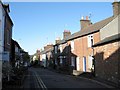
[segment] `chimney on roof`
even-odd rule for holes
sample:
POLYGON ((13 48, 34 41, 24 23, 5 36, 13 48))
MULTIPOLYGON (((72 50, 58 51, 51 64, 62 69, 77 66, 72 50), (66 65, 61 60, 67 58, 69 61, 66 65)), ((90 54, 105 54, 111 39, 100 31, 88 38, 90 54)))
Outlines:
POLYGON ((9 4, 3 4, 4 8, 7 12, 8 14, 10 11, 9 4))
POLYGON ((57 37, 55 41, 55 44, 59 43, 61 41, 60 37, 57 37))
POLYGON ((44 50, 45 50, 49 49, 53 47, 53 44, 49 44, 46 46, 44 46, 44 50))
POLYGON ((71 35, 71 32, 68 30, 64 30, 63 35, 64 40, 67 36, 71 35))
POLYGON ((88 16, 86 16, 86 20, 84 20, 84 17, 81 17, 80 24, 81 22, 81 29, 82 29, 92 24, 91 21, 90 21, 88 16))
POLYGON ((114 0, 113 4, 112 2, 113 8, 113 15, 116 16, 120 14, 120 1, 116 0, 114 0))

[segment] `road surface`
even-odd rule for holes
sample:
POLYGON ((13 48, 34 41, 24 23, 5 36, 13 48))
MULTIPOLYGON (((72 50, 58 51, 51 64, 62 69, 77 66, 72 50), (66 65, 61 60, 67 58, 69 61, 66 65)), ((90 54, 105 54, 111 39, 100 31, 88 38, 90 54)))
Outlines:
POLYGON ((26 79, 25 79, 23 84, 21 88, 32 90, 34 87, 34 90, 40 88, 38 89, 44 90, 42 89, 46 90, 50 88, 107 88, 103 85, 99 84, 87 79, 77 77, 69 75, 62 74, 51 71, 47 69, 37 68, 32 68, 32 67, 28 69, 28 73, 29 72, 27 76, 26 74, 26 79))

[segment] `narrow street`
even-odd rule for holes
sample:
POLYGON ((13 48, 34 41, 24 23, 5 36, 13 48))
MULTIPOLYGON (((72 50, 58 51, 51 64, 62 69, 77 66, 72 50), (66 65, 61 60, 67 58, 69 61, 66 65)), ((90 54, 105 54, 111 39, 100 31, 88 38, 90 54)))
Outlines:
POLYGON ((62 74, 51 71, 47 70, 49 69, 34 68, 30 68, 29 70, 29 74, 27 75, 26 76, 26 80, 25 78, 24 83, 22 87, 20 88, 27 89, 25 88, 32 90, 34 87, 34 89, 37 88, 35 89, 41 88, 39 89, 45 88, 43 89, 54 88, 106 88, 106 87, 93 82, 89 80, 73 76, 67 75, 62 74))

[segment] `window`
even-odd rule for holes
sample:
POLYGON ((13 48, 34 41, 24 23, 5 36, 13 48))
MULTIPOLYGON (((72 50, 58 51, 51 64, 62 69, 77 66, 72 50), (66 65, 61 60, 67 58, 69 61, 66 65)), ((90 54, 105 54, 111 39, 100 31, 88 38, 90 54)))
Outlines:
POLYGON ((62 45, 60 45, 60 51, 62 54, 63 49, 62 51, 62 45))
POLYGON ((57 53, 57 46, 55 46, 55 53, 57 53))
POLYGON ((88 35, 88 47, 92 47, 93 43, 94 43, 93 39, 93 35, 88 35))
POLYGON ((93 58, 90 54, 88 58, 89 58, 89 63, 88 61, 89 65, 90 70, 91 69, 93 64, 93 58))
POLYGON ((55 65, 57 65, 57 60, 55 58, 55 65))
POLYGON ((71 41, 71 51, 75 50, 74 49, 74 41, 75 40, 71 41))
POLYGON ((63 56, 60 56, 60 64, 64 63, 63 62, 63 58, 62 60, 63 56))
POLYGON ((75 66, 75 57, 72 56, 71 59, 71 66, 75 66))

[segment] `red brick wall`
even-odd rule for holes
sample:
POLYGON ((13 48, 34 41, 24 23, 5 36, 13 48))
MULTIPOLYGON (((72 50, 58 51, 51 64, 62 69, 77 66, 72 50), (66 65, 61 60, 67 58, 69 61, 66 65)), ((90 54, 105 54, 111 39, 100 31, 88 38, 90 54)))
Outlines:
MULTIPOLYGON (((119 59, 120 51, 120 46, 117 45, 120 45, 120 43, 116 42, 112 42, 114 43, 111 43, 103 45, 96 47, 95 48, 95 71, 96 77, 98 77, 112 82, 117 83, 118 83, 118 79, 119 75, 118 75, 120 71, 119 59)), ((119 81, 120 83, 120 78, 119 81)))
MULTIPOLYGON (((91 56, 93 52, 91 51, 93 51, 91 47, 90 49, 88 46, 88 43, 87 36, 85 36, 75 39, 74 40, 74 51, 71 52, 76 55, 76 56, 80 58, 80 71, 83 71, 83 56, 87 57, 86 58, 86 66, 87 72, 90 72, 90 69, 88 63, 89 65, 88 61, 88 57, 90 54, 91 56)), ((97 32, 93 34, 94 42, 95 43, 99 42, 100 41, 100 37, 99 32, 97 32)), ((68 43, 70 44, 70 40, 68 43)))
POLYGON ((10 22, 8 17, 6 17, 5 22, 5 31, 4 36, 5 40, 4 41, 4 46, 5 44, 4 50, 10 52, 11 48, 11 44, 12 34, 12 26, 11 22, 10 22), (7 43, 7 37, 9 37, 9 43, 7 43))

